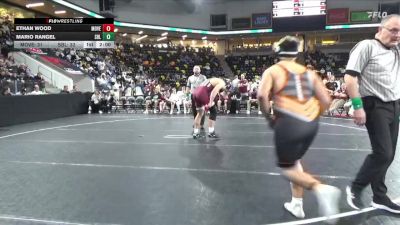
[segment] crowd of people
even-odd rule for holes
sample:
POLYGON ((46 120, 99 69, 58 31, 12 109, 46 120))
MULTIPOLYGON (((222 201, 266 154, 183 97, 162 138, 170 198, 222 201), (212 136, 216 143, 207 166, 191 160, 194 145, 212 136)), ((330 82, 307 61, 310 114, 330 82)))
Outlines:
MULTIPOLYGON (((256 98, 258 86, 262 73, 265 69, 277 62, 277 58, 271 55, 257 55, 228 56, 224 58, 236 76, 230 79, 226 77, 221 65, 210 47, 197 48, 169 45, 165 46, 118 43, 114 49, 47 49, 42 51, 47 54, 68 61, 95 80, 96 86, 102 99, 112 99, 113 102, 106 101, 108 105, 126 105, 130 103, 127 99, 136 98, 142 106, 144 114, 150 112, 158 113, 167 111, 172 114, 175 109, 179 112, 187 113, 193 110, 189 93, 183 91, 194 66, 199 65, 202 73, 206 78, 215 77, 223 78, 228 88, 217 95, 216 104, 218 113, 240 113, 242 109, 248 114, 254 112, 261 115, 260 106, 256 98), (178 98, 174 93, 176 89, 178 98)), ((342 80, 347 54, 324 54, 317 51, 304 54, 306 65, 320 74, 331 96, 335 99, 330 108, 326 111, 326 115, 345 116, 351 115, 352 111, 350 102, 345 92, 346 88, 342 80)), ((1 95, 7 95, 37 93, 35 86, 39 86, 40 93, 45 93, 45 83, 40 73, 34 74, 24 65, 17 65, 12 57, 4 57, 0 58, 0 75, 1 95)), ((12 22, 6 18, 0 18, 0 43, 1 47, 9 48, 12 43, 11 36, 12 22)))
POLYGON ((22 95, 43 93, 45 86, 44 80, 41 74, 33 74, 31 70, 24 64, 18 64, 13 57, 8 54, 11 49, 13 44, 11 32, 13 28, 12 20, 7 16, 2 16, 0 19, 0 47, 1 51, 0 60, 0 96, 22 95))
POLYGON ((12 35, 11 32, 13 28, 13 23, 11 18, 7 15, 3 15, 5 16, 0 17, 0 45, 1 53, 3 57, 7 57, 8 52, 9 52, 13 45, 12 35))
POLYGON ((86 73, 96 81, 96 86, 101 90, 113 90, 123 88, 124 90, 133 86, 134 81, 150 79, 177 87, 185 83, 187 77, 191 75, 191 70, 194 65, 201 65, 204 74, 208 77, 213 76, 224 77, 224 73, 220 63, 210 48, 197 48, 178 46, 166 46, 167 48, 150 45, 128 44, 117 44, 116 48, 112 49, 97 49, 86 50, 64 49, 57 49, 47 50, 46 53, 50 55, 56 56, 69 62, 86 73))
MULTIPOLYGON (((192 105, 191 92, 186 88, 190 88, 190 84, 182 85, 178 87, 168 84, 164 84, 156 80, 150 79, 145 80, 140 80, 132 81, 132 86, 125 89, 119 89, 108 91, 98 91, 99 98, 104 100, 103 107, 97 106, 94 108, 105 108, 104 105, 113 105, 114 108, 121 104, 123 109, 127 108, 134 103, 141 105, 144 114, 153 113, 167 113, 171 114, 178 113, 189 113, 194 110, 194 105, 192 105)), ((261 114, 260 107, 257 100, 257 94, 259 78, 253 81, 249 81, 245 78, 245 74, 240 75, 240 79, 237 75, 233 80, 228 79, 224 79, 227 88, 221 92, 217 94, 215 100, 217 112, 223 114, 237 114, 244 110, 246 114, 256 113, 261 114)), ((98 105, 102 101, 96 101, 98 105)), ((203 75, 205 80, 208 77, 203 75)), ((112 112, 110 109, 106 112, 112 112)))
POLYGON ((4 57, 0 57, 0 88, 1 92, 0 95, 6 96, 17 95, 37 94, 39 90, 43 94, 45 87, 45 82, 40 72, 34 75, 29 68, 24 64, 17 64, 11 56, 6 58, 4 57))
MULTIPOLYGON (((131 98, 146 99, 140 102, 143 104, 143 112, 146 113, 152 112, 157 113, 168 112, 171 114, 173 113, 164 109, 171 109, 170 99, 174 89, 183 94, 179 94, 178 102, 180 107, 185 107, 184 112, 189 111, 190 97, 188 92, 184 92, 185 87, 183 81, 187 81, 188 77, 179 84, 164 82, 154 77, 150 78, 146 75, 142 77, 132 77, 126 74, 122 76, 123 80, 130 82, 125 88, 121 85, 117 85, 110 91, 115 97, 115 102, 122 97, 131 98), (188 104, 183 104, 184 101, 188 104)), ((217 95, 216 100, 216 104, 218 113, 239 113, 243 111, 247 114, 256 113, 261 114, 260 107, 257 98, 257 92, 261 76, 255 75, 254 77, 250 76, 246 72, 230 79, 224 78, 226 83, 227 89, 217 95)), ((346 94, 346 89, 342 76, 334 76, 331 71, 321 75, 321 72, 317 70, 309 63, 308 68, 314 71, 321 76, 326 89, 334 100, 331 106, 326 110, 325 114, 333 116, 347 116, 351 115, 353 111, 350 100, 346 94)), ((104 91, 110 89, 99 89, 104 91)), ((176 103, 172 106, 176 108, 176 103)), ((172 99, 176 98, 173 94, 172 99)), ((123 104, 127 104, 126 100, 123 104)), ((178 113, 182 112, 179 109, 178 113)))
MULTIPOLYGON (((132 44, 120 43, 113 49, 92 49, 88 50, 66 49, 46 49, 46 54, 56 56, 71 63, 95 80, 97 88, 100 92, 108 92, 104 96, 114 95, 116 104, 120 103, 120 97, 136 97, 145 96, 144 107, 144 112, 148 113, 151 108, 153 112, 163 112, 165 108, 170 108, 170 103, 163 105, 170 97, 173 88, 180 90, 186 83, 188 78, 191 74, 193 66, 199 65, 205 77, 220 77, 224 78, 229 89, 217 95, 217 107, 219 112, 230 113, 239 113, 242 108, 249 114, 253 108, 261 114, 256 96, 258 83, 263 72, 267 68, 277 62, 277 58, 271 55, 256 55, 226 56, 226 61, 236 76, 232 79, 227 79, 219 62, 211 48, 194 48, 187 46, 176 46, 171 44, 164 46, 144 44, 132 44), (160 100, 149 102, 149 98, 153 99, 153 95, 159 95, 160 100), (239 80, 246 81, 245 85, 239 84, 239 80), (152 88, 160 85, 164 88, 152 88), (159 102, 164 107, 159 107, 159 102)), ((34 75, 26 65, 17 65, 12 57, 6 56, 12 47, 12 39, 11 32, 13 28, 12 20, 3 15, 0 19, 0 45, 3 55, 0 59, 0 85, 1 95, 22 95, 31 93, 35 94, 38 85, 41 93, 45 93, 45 83, 40 73, 34 75)), ((304 53, 305 62, 309 68, 316 70, 322 77, 326 86, 334 100, 330 108, 326 111, 326 115, 347 116, 352 114, 351 102, 346 94, 346 88, 343 82, 344 69, 348 58, 348 53, 326 54, 319 51, 304 53)), ((179 97, 180 107, 174 104, 174 108, 187 107, 189 103, 183 104, 189 96, 179 97)))

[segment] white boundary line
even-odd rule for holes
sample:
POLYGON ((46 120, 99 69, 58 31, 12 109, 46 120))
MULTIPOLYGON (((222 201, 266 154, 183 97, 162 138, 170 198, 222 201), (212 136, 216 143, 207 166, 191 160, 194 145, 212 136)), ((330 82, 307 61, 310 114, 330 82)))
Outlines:
POLYGON ((187 139, 192 138, 192 135, 166 135, 162 138, 171 139, 187 139))
MULTIPOLYGON (((99 124, 108 123, 121 122, 128 121, 149 120, 170 119, 183 119, 192 118, 190 117, 147 117, 143 118, 132 118, 130 119, 112 120, 101 121, 82 123, 68 125, 64 125, 33 130, 22 132, 20 132, 8 135, 0 136, 0 139, 26 134, 43 131, 58 129, 73 127, 88 125, 99 124)), ((365 129, 359 128, 356 127, 343 125, 320 122, 322 124, 326 124, 326 125, 342 127, 352 129, 366 131, 365 129)), ((225 118, 246 119, 262 119, 264 118, 254 117, 225 117, 225 118)))
POLYGON ((114 120, 110 120, 91 122, 83 123, 67 125, 63 125, 54 127, 50 127, 46 128, 38 129, 22 132, 12 134, 8 135, 0 136, 0 139, 2 139, 15 136, 37 132, 51 130, 63 128, 74 127, 88 125, 99 124, 108 123, 121 122, 128 121, 147 120, 156 120, 168 118, 185 118, 183 117, 160 117, 156 118, 134 118, 130 119, 114 120))
MULTIPOLYGON (((91 225, 89 224, 79 223, 60 221, 49 220, 43 219, 39 219, 28 217, 19 217, 11 215, 0 215, 0 220, 9 220, 23 222, 33 222, 49 224, 71 225, 91 225)), ((119 225, 117 224, 110 224, 96 223, 94 224, 101 225, 119 225)), ((92 222, 91 224, 93 224, 92 222)))
POLYGON ((368 207, 361 210, 357 210, 341 213, 327 217, 319 217, 301 220, 293 221, 289 222, 285 222, 268 224, 262 224, 265 225, 298 225, 307 224, 325 221, 332 219, 336 219, 344 217, 347 217, 364 213, 369 212, 374 210, 376 209, 372 207, 368 207))
MULTIPOLYGON (((52 166, 56 166, 89 167, 102 168, 125 169, 150 170, 170 171, 189 172, 200 172, 220 174, 240 174, 257 175, 280 176, 282 174, 276 172, 256 171, 237 170, 215 169, 186 168, 176 167, 166 167, 144 166, 122 165, 99 164, 83 163, 66 163, 54 162, 32 161, 0 161, 0 162, 4 163, 23 164, 31 164, 52 166)), ((353 177, 342 176, 321 175, 312 175, 320 178, 329 179, 344 179, 349 180, 353 177)))
POLYGON ((325 125, 334 126, 346 128, 357 130, 364 131, 368 131, 364 128, 351 126, 336 124, 328 123, 324 122, 320 122, 320 123, 325 125))
POLYGON ((353 121, 353 117, 348 118, 336 117, 325 116, 321 116, 320 118, 327 119, 340 120, 349 121, 353 121))
MULTIPOLYGON (((358 130, 365 131, 367 130, 364 128, 357 127, 345 125, 335 124, 324 122, 321 121, 318 123, 333 126, 343 127, 346 128, 358 130)), ((226 117, 226 118, 243 119, 265 119, 262 117, 226 117)), ((320 117, 326 119, 331 119, 342 120, 351 121, 350 119, 338 118, 324 117, 320 117)), ((242 123, 245 124, 254 124, 252 123, 242 123)), ((258 123, 253 123, 256 124, 260 124, 258 123)))
MULTIPOLYGON (((368 134, 358 133, 334 133, 318 132, 318 135, 322 135, 341 136, 364 136, 368 134)), ((272 134, 275 132, 271 131, 247 131, 246 129, 245 133, 265 134, 272 134)), ((165 130, 163 131, 170 132, 186 132, 187 134, 187 129, 171 129, 169 130, 165 130)), ((235 131, 231 130, 224 130, 223 133, 235 133, 244 132, 240 130, 235 131)), ((94 130, 95 129, 90 129, 90 131, 101 131, 100 129, 94 130)), ((79 130, 77 129, 59 129, 62 130, 79 130)), ((84 129, 87 130, 89 129, 84 129)), ((123 128, 122 130, 124 130, 123 128)))
MULTIPOLYGON (((225 114, 223 115, 218 115, 218 118, 222 118, 237 119, 266 119, 262 116, 256 115, 250 115, 246 117, 247 116, 229 116, 225 114)), ((321 116, 320 119, 325 119, 340 120, 349 121, 353 121, 353 118, 345 118, 335 117, 321 116)))
MULTIPOLYGON (((121 128, 111 129, 106 128, 104 129, 88 129, 68 128, 60 128, 55 130, 64 131, 78 131, 76 130, 85 131, 96 131, 100 132, 109 131, 132 132, 136 130, 134 129, 125 129, 121 128)), ((334 133, 318 132, 318 135, 339 136, 365 136, 368 134, 360 133, 334 133)), ((245 131, 246 133, 265 134, 272 134, 275 132, 271 131, 245 131)), ((188 133, 188 129, 170 129, 168 130, 164 130, 162 131, 169 132, 183 132, 188 133)), ((237 131, 231 130, 224 130, 224 133, 235 133, 244 132, 241 130, 235 130, 237 131)), ((151 130, 147 130, 145 131, 149 131, 151 130)), ((192 137, 191 135, 188 136, 192 137)))
MULTIPOLYGON (((217 147, 243 147, 238 150, 248 150, 248 148, 275 148, 275 146, 269 145, 249 145, 229 144, 225 144, 203 143, 185 143, 163 142, 133 142, 111 141, 96 141, 74 140, 41 140, 35 139, 37 140, 6 140, 8 141, 21 143, 21 142, 53 143, 73 143, 92 144, 96 144, 129 145, 158 145, 167 146, 165 145, 174 146, 200 146, 209 145, 217 147)), ((317 150, 340 151, 345 151, 366 152, 370 152, 372 149, 360 148, 342 148, 320 147, 311 147, 308 149, 317 150)), ((180 135, 177 137, 171 137, 171 139, 176 138, 187 138, 186 135, 180 135)))

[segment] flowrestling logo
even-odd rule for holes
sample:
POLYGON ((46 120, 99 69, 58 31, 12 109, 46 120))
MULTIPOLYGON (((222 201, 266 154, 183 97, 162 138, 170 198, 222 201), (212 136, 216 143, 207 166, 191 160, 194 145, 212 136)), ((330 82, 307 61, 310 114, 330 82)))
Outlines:
POLYGON ((387 12, 375 11, 368 11, 367 14, 368 12, 368 17, 373 19, 376 18, 380 19, 384 18, 388 16, 388 13, 387 12))

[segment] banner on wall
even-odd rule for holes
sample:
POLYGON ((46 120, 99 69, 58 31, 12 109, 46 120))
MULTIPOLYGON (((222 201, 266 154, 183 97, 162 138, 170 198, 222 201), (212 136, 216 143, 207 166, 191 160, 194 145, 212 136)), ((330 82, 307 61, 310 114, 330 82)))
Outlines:
POLYGON ((272 24, 271 13, 258 13, 256 14, 252 14, 252 28, 268 28, 272 26, 272 24))
POLYGON ((232 18, 232 23, 231 25, 232 29, 249 29, 251 26, 251 18, 247 17, 243 18, 232 18))
POLYGON ((373 11, 371 10, 367 10, 365 11, 351 11, 350 16, 350 21, 353 22, 368 22, 372 21, 372 18, 369 12, 373 11))
POLYGON ((349 8, 337 8, 333 9, 329 9, 327 15, 327 24, 339 24, 348 23, 349 21, 349 8))

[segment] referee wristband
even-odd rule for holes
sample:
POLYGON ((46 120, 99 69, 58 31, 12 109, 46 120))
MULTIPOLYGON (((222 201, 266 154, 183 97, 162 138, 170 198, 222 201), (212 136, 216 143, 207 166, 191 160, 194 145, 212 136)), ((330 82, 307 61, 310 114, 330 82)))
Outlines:
POLYGON ((352 103, 352 105, 354 109, 355 110, 363 108, 363 103, 361 98, 360 97, 356 97, 351 99, 352 103))

